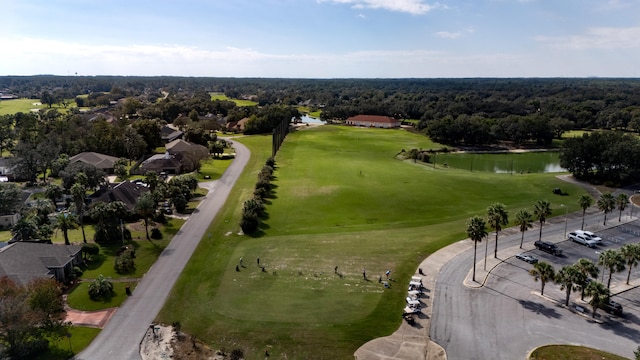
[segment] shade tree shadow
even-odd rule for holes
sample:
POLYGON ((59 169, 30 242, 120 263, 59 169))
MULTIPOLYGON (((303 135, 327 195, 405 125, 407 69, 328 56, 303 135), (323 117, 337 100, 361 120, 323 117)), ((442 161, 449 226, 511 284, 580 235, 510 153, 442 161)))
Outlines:
POLYGON ((519 303, 526 309, 537 314, 540 314, 548 318, 560 319, 562 315, 554 309, 546 306, 546 305, 540 303, 527 300, 520 300, 519 303))

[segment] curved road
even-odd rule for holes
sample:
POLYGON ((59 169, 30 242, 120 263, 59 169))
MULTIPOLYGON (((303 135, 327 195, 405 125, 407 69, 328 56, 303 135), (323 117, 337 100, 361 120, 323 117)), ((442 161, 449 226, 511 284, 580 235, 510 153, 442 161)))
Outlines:
POLYGON ((236 153, 235 159, 219 180, 204 184, 211 184, 207 195, 160 256, 156 262, 144 276, 135 289, 132 296, 127 299, 111 318, 106 326, 86 349, 77 355, 75 359, 97 360, 128 359, 141 359, 139 352, 139 346, 148 328, 164 304, 174 284, 202 238, 210 224, 224 204, 232 188, 249 160, 250 152, 244 145, 233 142, 236 153))
MULTIPOLYGON (((625 305, 626 316, 622 318, 612 317, 599 310, 603 323, 595 322, 588 316, 582 316, 558 304, 565 299, 557 284, 548 283, 544 294, 553 300, 543 298, 539 295, 540 283, 535 283, 527 271, 532 266, 512 257, 497 255, 504 261, 492 269, 481 288, 468 288, 463 285, 473 259, 473 248, 461 253, 443 266, 437 278, 433 302, 434 309, 430 329, 430 338, 446 349, 447 358, 459 360, 466 359, 523 359, 529 351, 541 345, 562 343, 585 345, 629 357, 638 346, 637 342, 640 337, 640 320, 636 314, 638 303, 634 300, 625 305)), ((542 260, 555 262, 555 268, 572 263, 579 257, 587 255, 597 257, 598 251, 620 245, 605 241, 602 247, 591 249, 567 241, 559 244, 566 254, 562 257, 554 257, 538 250, 530 250, 534 255, 542 260)), ((581 212, 549 219, 543 230, 543 238, 557 242, 565 239, 564 232, 579 228, 582 220, 581 212)), ((512 227, 502 232, 499 242, 501 250, 519 246, 521 233, 512 227)), ((601 213, 592 213, 586 216, 586 223, 592 230, 603 231, 601 213)), ((525 234, 525 249, 533 249, 532 242, 538 238, 538 232, 536 227, 525 234)), ((478 245, 478 263, 481 269, 485 248, 484 242, 478 245)), ((632 289, 621 298, 635 299, 638 289, 632 289)), ((615 226, 619 224, 616 217, 612 216, 607 225, 615 226)), ((492 258, 493 236, 490 232, 489 251, 492 258)), ((575 292, 571 294, 572 303, 576 303, 578 296, 575 292)), ((627 275, 616 274, 618 283, 627 275)), ((587 304, 581 304, 589 313, 591 307, 587 304)), ((604 232, 611 233, 617 231, 614 227, 604 232)), ((638 241, 630 236, 627 241, 638 241)))

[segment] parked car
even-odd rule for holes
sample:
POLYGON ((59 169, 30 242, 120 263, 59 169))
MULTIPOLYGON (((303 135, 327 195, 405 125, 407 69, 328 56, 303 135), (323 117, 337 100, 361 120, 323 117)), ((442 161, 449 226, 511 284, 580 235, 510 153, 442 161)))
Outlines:
POLYGON ((580 233, 572 232, 571 231, 568 235, 569 240, 592 248, 596 246, 597 242, 596 241, 589 238, 585 235, 580 233))
POLYGON ((537 263, 538 261, 538 259, 531 255, 521 253, 516 255, 516 258, 522 260, 531 264, 537 263))
POLYGON ((549 253, 556 256, 561 256, 562 254, 562 249, 559 248, 556 244, 548 242, 537 240, 539 241, 535 241, 534 246, 538 249, 549 253))
POLYGON ((575 233, 579 234, 583 234, 585 237, 594 241, 598 244, 599 244, 602 242, 602 238, 598 236, 594 233, 590 231, 579 230, 575 230, 575 233))
POLYGON ((614 301, 610 300, 604 304, 600 307, 603 310, 607 312, 615 315, 618 316, 622 315, 623 311, 622 305, 614 301))

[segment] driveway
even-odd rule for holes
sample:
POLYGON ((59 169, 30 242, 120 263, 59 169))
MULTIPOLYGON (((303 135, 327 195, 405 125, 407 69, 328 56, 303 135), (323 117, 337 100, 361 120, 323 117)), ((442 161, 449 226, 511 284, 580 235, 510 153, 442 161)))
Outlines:
POLYGON ((74 359, 99 360, 125 359, 140 360, 140 344, 148 328, 164 304, 171 289, 202 238, 204 237, 208 227, 220 209, 224 204, 232 188, 249 160, 250 152, 243 144, 232 142, 236 152, 235 159, 220 179, 209 185, 211 189, 205 198, 165 249, 156 262, 144 276, 132 294, 113 315, 105 327, 89 346, 74 359))

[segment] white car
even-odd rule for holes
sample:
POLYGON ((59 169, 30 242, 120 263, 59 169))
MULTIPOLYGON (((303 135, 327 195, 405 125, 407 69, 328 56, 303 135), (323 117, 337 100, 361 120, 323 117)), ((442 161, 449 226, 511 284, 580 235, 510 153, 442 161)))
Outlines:
POLYGON ((578 230, 577 229, 574 233, 586 235, 584 236, 594 241, 598 244, 599 244, 602 242, 602 238, 598 236, 594 233, 590 231, 578 230))
POLYGON ((591 248, 595 247, 597 243, 593 240, 589 238, 587 238, 587 236, 583 234, 574 232, 570 232, 568 236, 571 241, 584 245, 591 248))

